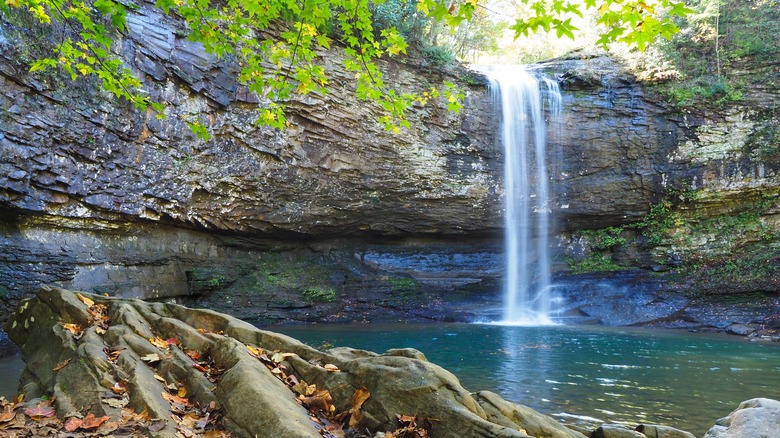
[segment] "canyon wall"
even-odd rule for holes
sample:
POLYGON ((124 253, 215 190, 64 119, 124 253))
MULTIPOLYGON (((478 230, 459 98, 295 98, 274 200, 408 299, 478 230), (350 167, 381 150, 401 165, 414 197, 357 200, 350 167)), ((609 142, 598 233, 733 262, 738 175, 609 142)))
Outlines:
MULTIPOLYGON (((483 77, 463 69, 434 69, 417 61, 381 62, 390 83, 402 90, 419 90, 453 79, 466 91, 465 109, 457 115, 436 104, 410 109, 411 127, 394 136, 375 122, 382 112, 375 104, 355 101, 353 78, 340 68, 338 48, 322 54, 330 76, 330 94, 300 97, 289 104, 289 127, 283 132, 255 125, 257 100, 234 80, 235 66, 212 57, 180 36, 173 20, 145 6, 129 14, 129 29, 121 44, 123 60, 139 75, 153 99, 167 104, 165 120, 112 98, 87 81, 72 82, 57 73, 29 74, 29 62, 40 42, 52 37, 43 29, 24 29, 4 21, 0 27, 0 285, 5 316, 18 299, 45 283, 127 297, 170 299, 230 309, 246 318, 315 320, 334 315, 376 315, 378 307, 391 320, 415 311, 421 318, 456 319, 475 318, 474 305, 450 306, 442 314, 440 302, 480 303, 489 314, 497 304, 501 275, 502 151, 496 145, 497 113, 483 77), (185 123, 194 119, 208 125, 213 137, 206 142, 194 136, 185 123)), ((777 261, 778 202, 778 82, 752 87, 742 103, 683 112, 668 104, 657 91, 640 84, 612 58, 592 55, 555 60, 535 67, 562 83, 565 111, 549 137, 557 231, 557 277, 571 303, 608 285, 633 283, 648 296, 630 304, 639 307, 655 301, 660 293, 685 293, 686 284, 654 272, 693 264, 702 253, 718 257, 741 251, 759 254, 765 265, 777 261), (609 226, 617 240, 610 245, 598 243, 609 226), (594 277, 592 271, 627 270, 628 274, 594 277)), ((777 272, 764 274, 755 290, 777 292, 777 272)), ((645 318, 641 322, 677 317, 689 298, 665 311, 645 318)), ((752 292, 750 286, 724 277, 716 290, 752 292)), ((707 287, 693 270, 684 274, 691 287, 707 287)), ((599 310, 574 309, 605 323, 599 310)), ((776 71, 771 61, 754 68, 776 71)))

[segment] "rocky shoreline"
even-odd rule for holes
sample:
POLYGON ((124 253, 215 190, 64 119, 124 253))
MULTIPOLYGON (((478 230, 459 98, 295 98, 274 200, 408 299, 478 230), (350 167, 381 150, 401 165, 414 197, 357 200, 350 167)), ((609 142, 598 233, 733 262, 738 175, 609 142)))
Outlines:
MULTIPOLYGON (((286 336, 262 330, 228 315, 176 305, 106 297, 44 286, 33 299, 24 300, 4 328, 21 348, 27 365, 22 377, 23 399, 3 400, 0 428, 20 436, 56 434, 64 430, 80 437, 102 432, 120 436, 184 436, 441 437, 516 437, 693 438, 691 433, 660 425, 637 425, 634 431, 620 425, 603 425, 593 430, 571 430, 551 418, 486 391, 468 393, 451 373, 427 361, 421 353, 412 349, 390 350, 383 354, 345 348, 319 351, 286 336)), ((780 424, 780 401, 756 399, 744 402, 729 417, 719 420, 704 438, 770 437, 780 424)))

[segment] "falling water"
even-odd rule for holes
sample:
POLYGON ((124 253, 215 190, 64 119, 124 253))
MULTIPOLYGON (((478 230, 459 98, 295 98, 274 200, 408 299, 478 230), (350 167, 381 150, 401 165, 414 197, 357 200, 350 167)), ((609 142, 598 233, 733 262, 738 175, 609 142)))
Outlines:
POLYGON ((503 317, 501 323, 531 325, 550 324, 551 300, 550 290, 551 282, 548 240, 551 224, 551 212, 549 204, 549 180, 546 159, 546 126, 543 107, 544 100, 549 104, 549 115, 559 114, 561 107, 561 97, 557 83, 548 79, 538 79, 522 66, 494 67, 485 70, 489 78, 494 99, 501 108, 500 138, 503 144, 505 157, 505 232, 506 270, 503 317))

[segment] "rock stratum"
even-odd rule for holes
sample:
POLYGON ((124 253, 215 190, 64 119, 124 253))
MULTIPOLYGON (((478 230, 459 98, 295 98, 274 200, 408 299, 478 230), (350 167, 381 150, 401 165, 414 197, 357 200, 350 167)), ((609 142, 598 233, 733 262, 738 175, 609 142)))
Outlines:
MULTIPOLYGON (((418 350, 396 349, 380 354, 343 347, 319 351, 289 337, 261 329, 225 314, 175 305, 105 297, 44 286, 34 298, 24 300, 6 325, 6 330, 21 348, 26 364, 19 387, 25 397, 11 402, 1 399, 0 429, 18 436, 45 436, 65 429, 72 436, 111 435, 116 436, 355 437, 517 437, 580 438, 584 437, 693 438, 692 434, 667 426, 645 424, 632 429, 616 425, 603 425, 592 431, 575 431, 546 416, 486 391, 472 393, 463 388, 454 375, 427 360, 418 350)), ((777 400, 759 399, 747 401, 709 432, 707 438, 769 438, 777 429, 777 400)))

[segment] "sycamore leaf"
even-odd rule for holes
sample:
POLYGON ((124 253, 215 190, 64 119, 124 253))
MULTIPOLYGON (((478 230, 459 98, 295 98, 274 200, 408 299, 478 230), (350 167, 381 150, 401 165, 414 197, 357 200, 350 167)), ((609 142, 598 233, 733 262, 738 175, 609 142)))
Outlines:
POLYGON ((54 408, 49 406, 40 406, 33 408, 27 408, 23 411, 26 415, 34 419, 49 418, 54 417, 56 412, 54 408))

